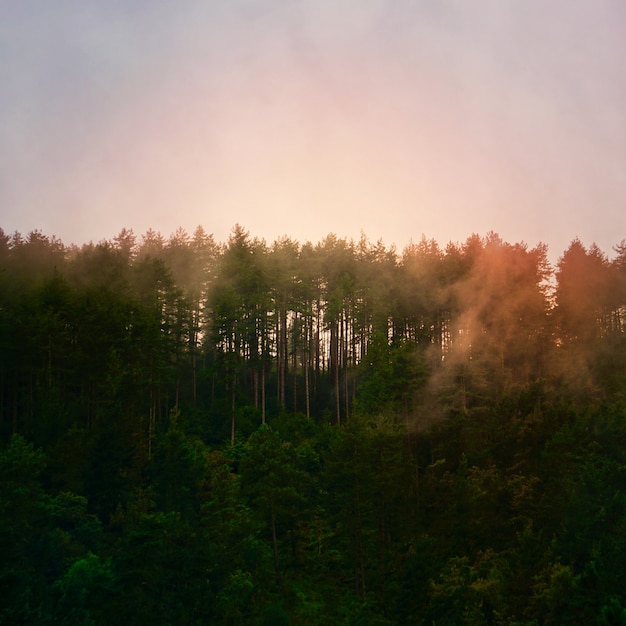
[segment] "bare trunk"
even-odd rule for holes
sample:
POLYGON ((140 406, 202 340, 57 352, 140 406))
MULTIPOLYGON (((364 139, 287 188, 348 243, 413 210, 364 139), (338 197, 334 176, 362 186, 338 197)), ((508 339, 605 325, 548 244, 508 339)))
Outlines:
POLYGON ((309 357, 307 354, 304 364, 305 389, 305 397, 306 417, 310 419, 310 395, 309 372, 309 357))
POLYGON ((335 407, 337 424, 340 425, 341 421, 340 392, 339 379, 339 340, 338 323, 334 321, 331 327, 331 360, 331 368, 333 372, 334 378, 335 407))
POLYGON ((341 332, 343 336, 341 344, 342 348, 342 356, 341 360, 344 373, 344 407, 345 405, 344 416, 345 420, 348 420, 349 408, 349 391, 348 368, 348 318, 346 314, 344 317, 344 322, 345 330, 341 332))
POLYGON ((287 368, 288 347, 287 342, 287 329, 286 312, 282 310, 278 310, 277 341, 277 391, 279 403, 282 409, 285 407, 287 368))
POLYGON ((259 409, 259 371, 255 368, 252 373, 253 379, 253 387, 254 405, 255 409, 259 409))
POLYGON ((281 405, 284 409, 286 402, 286 385, 288 370, 288 351, 287 328, 287 315, 284 309, 281 313, 281 338, 283 354, 282 353, 281 392, 281 405))
POLYGON ((193 406, 196 407, 197 405, 197 358, 195 352, 195 348, 194 348, 191 356, 192 376, 192 396, 193 406))
POLYGON ((231 392, 231 434, 230 441, 232 446, 234 445, 235 437, 235 387, 234 383, 231 392))
POLYGON ((265 424, 266 420, 266 414, 265 409, 266 409, 265 386, 265 365, 263 362, 261 369, 261 410, 262 424, 265 424))

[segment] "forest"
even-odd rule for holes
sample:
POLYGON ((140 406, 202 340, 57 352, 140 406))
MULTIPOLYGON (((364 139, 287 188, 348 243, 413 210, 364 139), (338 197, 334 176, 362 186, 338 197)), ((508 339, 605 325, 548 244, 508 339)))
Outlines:
POLYGON ((330 234, 317 244, 281 237, 270 244, 236 224, 226 242, 218 242, 200 226, 191 235, 181 228, 167 237, 151 230, 140 236, 124 228, 116 238, 77 247, 40 231, 0 235, 0 624, 85 625, 368 626, 626 624, 626 239, 608 253, 575 238, 553 265, 544 244, 508 243, 492 232, 443 247, 424 237, 400 251, 362 235, 358 242, 330 234))

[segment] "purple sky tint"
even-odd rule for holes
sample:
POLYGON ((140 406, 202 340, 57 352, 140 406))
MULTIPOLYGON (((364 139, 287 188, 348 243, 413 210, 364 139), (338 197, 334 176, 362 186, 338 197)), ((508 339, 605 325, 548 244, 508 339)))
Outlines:
POLYGON ((112 238, 125 226, 139 235, 151 227, 167 236, 179 226, 191 231, 199 224, 223 241, 236 222, 269 241, 285 234, 301 241, 318 241, 330 232, 358 239, 360 232, 400 248, 423 234, 443 244, 495 229, 506 241, 547 242, 554 260, 576 235, 587 245, 595 242, 608 254, 626 235, 626 7, 622 0, 518 0, 471 3, 460 0, 237 0, 181 3, 59 0, 51 2, 0 3, 0 226, 7 232, 40 229, 71 244, 112 238))

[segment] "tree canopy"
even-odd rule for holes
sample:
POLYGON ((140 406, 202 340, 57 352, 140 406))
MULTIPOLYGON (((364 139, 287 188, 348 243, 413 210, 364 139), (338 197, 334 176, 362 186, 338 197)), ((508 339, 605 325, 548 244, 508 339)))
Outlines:
POLYGON ((363 236, 356 242, 330 234, 318 244, 283 238, 268 244, 237 225, 222 244, 199 226, 191 236, 181 228, 168 237, 152 230, 139 237, 126 228, 112 240, 73 247, 40 232, 0 234, 0 536, 4 550, 0 563, 0 623, 161 624, 626 624, 626 499, 626 241, 616 245, 612 256, 575 238, 552 268, 545 244, 506 243, 495 232, 442 246, 424 237, 400 252, 363 236))

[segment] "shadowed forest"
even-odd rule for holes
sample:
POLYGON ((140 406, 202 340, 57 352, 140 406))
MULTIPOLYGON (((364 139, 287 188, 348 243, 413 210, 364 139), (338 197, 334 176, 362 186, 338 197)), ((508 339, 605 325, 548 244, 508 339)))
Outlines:
POLYGON ((0 624, 328 626, 576 624, 626 625, 626 240, 607 253, 574 239, 552 267, 545 245, 509 244, 493 233, 442 247, 425 237, 400 252, 379 242, 345 240, 331 234, 315 245, 282 238, 269 245, 237 225, 223 244, 198 227, 192 236, 180 229, 167 238, 151 230, 139 237, 127 229, 110 241, 73 247, 37 231, 0 237, 0 624))

